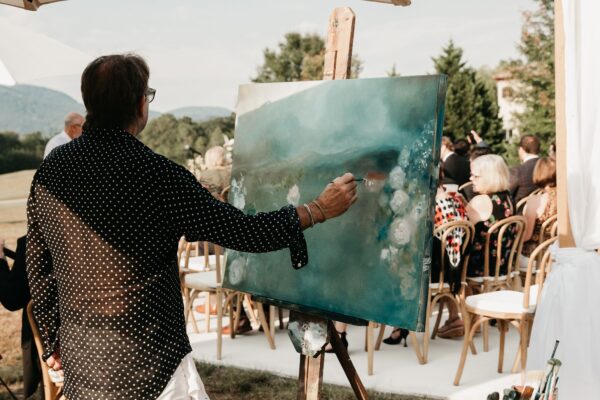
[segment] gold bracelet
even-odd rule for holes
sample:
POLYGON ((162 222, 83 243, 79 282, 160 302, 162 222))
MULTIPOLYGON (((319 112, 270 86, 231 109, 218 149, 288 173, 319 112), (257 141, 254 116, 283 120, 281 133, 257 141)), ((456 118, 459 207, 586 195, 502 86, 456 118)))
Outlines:
POLYGON ((314 203, 317 208, 318 208, 321 213, 323 217, 323 222, 327 220, 327 218, 323 208, 322 207, 318 202, 317 200, 314 200, 310 202, 313 203, 314 203))
POLYGON ((315 224, 313 216, 309 206, 306 203, 302 205, 304 206, 304 207, 307 211, 309 215, 310 219, 311 227, 314 227, 315 224))

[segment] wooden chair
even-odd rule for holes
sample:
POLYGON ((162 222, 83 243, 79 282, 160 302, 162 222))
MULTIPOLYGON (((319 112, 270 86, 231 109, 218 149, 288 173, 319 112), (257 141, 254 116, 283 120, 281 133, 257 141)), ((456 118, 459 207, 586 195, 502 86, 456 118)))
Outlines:
POLYGON ((440 324, 445 301, 452 301, 460 311, 464 300, 464 290, 461 289, 459 294, 452 293, 450 284, 446 282, 445 277, 446 247, 448 236, 454 233, 458 230, 463 232, 461 252, 462 256, 460 269, 461 277, 461 282, 465 281, 469 257, 467 250, 472 244, 475 229, 472 223, 468 221, 454 221, 442 225, 434 230, 434 235, 439 233, 442 235, 440 252, 441 256, 441 267, 438 279, 438 283, 430 283, 429 288, 429 296, 426 314, 426 320, 425 331, 423 337, 423 356, 426 363, 428 359, 429 339, 435 339, 440 324), (429 324, 433 311, 439 303, 439 308, 438 313, 431 336, 429 336, 429 324))
MULTIPOLYGON (((435 336, 440 322, 442 310, 442 300, 454 301, 461 310, 459 295, 454 295, 450 290, 450 285, 444 281, 444 270, 447 238, 456 229, 464 231, 461 253, 466 253, 466 249, 471 245, 474 233, 474 226, 469 221, 455 221, 443 225, 435 230, 433 233, 442 232, 441 249, 442 259, 441 270, 438 283, 430 283, 429 288, 429 295, 426 314, 426 320, 425 331, 423 335, 423 346, 422 350, 415 332, 409 332, 411 343, 420 364, 426 364, 428 359, 429 335, 429 320, 436 305, 440 303, 440 309, 432 337, 432 340, 435 336)), ((374 355, 374 351, 380 350, 386 325, 370 322, 367 328, 365 343, 365 349, 368 353, 368 375, 373 375, 374 355), (374 341, 374 332, 379 327, 379 333, 376 341, 374 341)), ((461 275, 463 279, 466 274, 466 267, 468 263, 468 255, 461 260, 462 268, 461 275)))
MULTIPOLYGON (((210 332, 210 296, 214 295, 216 299, 217 323, 217 359, 220 360, 222 353, 222 322, 224 310, 231 303, 232 297, 229 292, 222 288, 223 271, 222 264, 225 260, 222 256, 222 247, 214 245, 215 253, 215 266, 214 270, 209 268, 204 272, 191 272, 187 263, 190 257, 190 252, 186 253, 186 262, 184 267, 184 271, 181 275, 184 292, 184 301, 186 321, 191 317, 193 327, 195 332, 199 332, 196 320, 193 313, 193 303, 195 298, 202 293, 206 293, 205 314, 206 332, 210 332)), ((229 318, 232 322, 233 320, 230 306, 229 318)), ((205 255, 209 256, 206 251, 205 255)))
MULTIPOLYGON (((483 293, 506 289, 513 289, 513 278, 517 277, 519 273, 518 264, 518 256, 521 252, 523 241, 526 222, 524 216, 512 216, 496 222, 487 230, 484 251, 484 267, 483 276, 479 277, 467 277, 466 280, 468 287, 472 293, 483 293), (509 229, 514 230, 514 236, 512 245, 505 250, 502 245, 503 240, 509 229), (497 255, 495 265, 490 266, 491 250, 491 242, 493 237, 497 237, 497 242, 496 251, 497 255), (501 269, 502 254, 506 255, 506 270, 503 275, 501 269)), ((488 324, 483 324, 483 348, 486 353, 489 349, 489 343, 488 324)))
POLYGON ((26 311, 33 335, 36 348, 39 355, 43 380, 44 400, 66 400, 66 397, 62 395, 63 382, 56 383, 51 380, 49 373, 49 368, 45 361, 41 357, 44 352, 40 333, 37 324, 33 315, 33 306, 30 301, 27 306, 26 311))
POLYGON ((468 187, 472 186, 472 182, 470 181, 469 181, 465 183, 460 186, 459 185, 458 191, 461 192, 468 187))
POLYGON ((553 226, 557 221, 557 214, 554 215, 550 217, 541 225, 540 232, 539 244, 543 243, 543 242, 552 237, 557 236, 552 234, 552 230, 553 226))
POLYGON ((530 259, 523 292, 511 290, 490 291, 467 297, 464 305, 463 314, 465 325, 465 335, 460 360, 454 381, 454 385, 459 385, 470 344, 478 327, 491 319, 497 319, 500 333, 500 340, 498 366, 498 372, 501 373, 503 368, 504 348, 505 336, 510 324, 515 326, 520 334, 519 350, 513 368, 513 372, 517 368, 519 361, 524 371, 527 359, 527 350, 531 327, 543 285, 546 272, 551 261, 551 255, 549 247, 558 239, 554 237, 545 241, 534 250, 530 259), (542 261, 535 275, 535 284, 532 284, 535 268, 534 260, 541 254, 542 261), (474 321, 475 316, 479 318, 474 321))
POLYGON ((516 205, 515 212, 519 214, 522 214, 527 202, 534 196, 543 193, 543 189, 542 188, 538 188, 531 193, 527 196, 519 200, 516 205))

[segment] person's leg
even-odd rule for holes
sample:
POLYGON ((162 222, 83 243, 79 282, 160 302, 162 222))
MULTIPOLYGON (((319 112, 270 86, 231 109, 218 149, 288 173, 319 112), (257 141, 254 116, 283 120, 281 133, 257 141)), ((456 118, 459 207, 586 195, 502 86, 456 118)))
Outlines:
MULTIPOLYGON (((335 328, 339 335, 342 342, 347 349, 348 347, 348 342, 346 337, 348 324, 336 321, 335 324, 335 328)), ((325 352, 329 353, 333 352, 333 348, 329 342, 325 348, 325 352)))

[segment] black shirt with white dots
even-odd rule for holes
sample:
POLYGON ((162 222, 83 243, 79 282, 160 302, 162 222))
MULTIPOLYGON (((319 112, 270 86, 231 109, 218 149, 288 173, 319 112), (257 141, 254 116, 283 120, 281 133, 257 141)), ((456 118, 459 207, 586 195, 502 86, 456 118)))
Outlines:
POLYGON ((27 267, 36 321, 40 329, 44 346, 44 359, 59 349, 65 373, 64 393, 68 399, 153 399, 159 396, 183 358, 191 349, 186 331, 176 254, 179 238, 185 236, 188 241, 206 240, 238 251, 265 252, 289 247, 294 268, 307 264, 306 245, 296 209, 289 205, 275 212, 247 215, 230 205, 217 200, 184 168, 153 152, 132 135, 121 129, 87 129, 81 137, 54 150, 45 160, 34 177, 27 207, 28 223, 27 267))

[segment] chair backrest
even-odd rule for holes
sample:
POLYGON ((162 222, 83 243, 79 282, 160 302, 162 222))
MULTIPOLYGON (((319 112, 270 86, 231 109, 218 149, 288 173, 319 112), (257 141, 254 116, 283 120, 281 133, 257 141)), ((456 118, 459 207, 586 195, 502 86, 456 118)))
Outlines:
POLYGON ((524 214, 524 208, 526 207, 526 203, 533 197, 543 193, 545 189, 539 188, 517 202, 515 210, 516 213, 524 214))
POLYGON ((545 220, 542 224, 540 228, 539 244, 541 244, 548 239, 554 236, 556 236, 552 234, 552 228, 555 222, 557 222, 557 214, 550 216, 546 221, 545 220))
POLYGON ((558 235, 558 219, 556 219, 550 228, 550 237, 553 237, 558 235))
POLYGON ((50 379, 49 372, 49 368, 45 361, 41 357, 44 352, 41 336, 37 324, 33 315, 33 306, 30 300, 26 308, 27 317, 31 328, 34 339, 34 342, 38 353, 42 371, 44 391, 44 400, 56 400, 59 395, 59 389, 50 379))
POLYGON ((215 270, 217 275, 217 282, 221 284, 223 275, 224 254, 224 250, 220 245, 213 244, 214 255, 210 255, 210 247, 211 243, 205 241, 203 242, 195 242, 186 244, 185 256, 183 265, 179 264, 187 271, 189 268, 191 254, 195 251, 198 257, 199 255, 199 243, 202 243, 203 249, 204 271, 210 271, 215 270), (214 257, 214 264, 211 263, 211 257, 214 257))
POLYGON ((531 254, 528 262, 527 271, 525 278, 524 290, 524 301, 523 306, 527 309, 530 303, 530 299, 532 295, 537 296, 536 305, 539 301, 539 299, 546 276, 549 271, 552 261, 552 255, 550 247, 557 241, 558 237, 555 236, 538 245, 531 254), (535 285, 537 293, 532 293, 532 289, 535 285), (535 273, 535 282, 533 282, 533 276, 535 273))
POLYGON ((472 182, 470 181, 467 182, 459 186, 458 191, 461 192, 466 188, 470 186, 472 186, 472 182))
POLYGON ((524 216, 512 216, 496 222, 487 231, 485 246, 484 269, 484 275, 486 286, 497 287, 501 287, 505 281, 510 287, 512 273, 518 260, 518 256, 521 252, 523 241, 526 222, 524 216), (497 240, 496 245, 496 257, 494 265, 490 265, 491 251, 491 241, 494 236, 497 240), (506 268, 506 278, 501 282, 500 277, 504 276, 501 272, 503 258, 505 258, 506 268), (504 247, 504 242, 509 239, 508 235, 513 235, 513 240, 510 246, 504 247))
POLYGON ((460 220, 448 222, 438 227, 434 231, 434 236, 441 234, 441 249, 440 274, 439 278, 440 288, 444 282, 444 275, 447 250, 447 242, 450 235, 456 236, 462 232, 461 257, 460 265, 461 271, 461 282, 464 281, 464 277, 466 277, 466 273, 469 257, 466 250, 471 246, 474 236, 475 229, 473 224, 469 221, 460 220))

